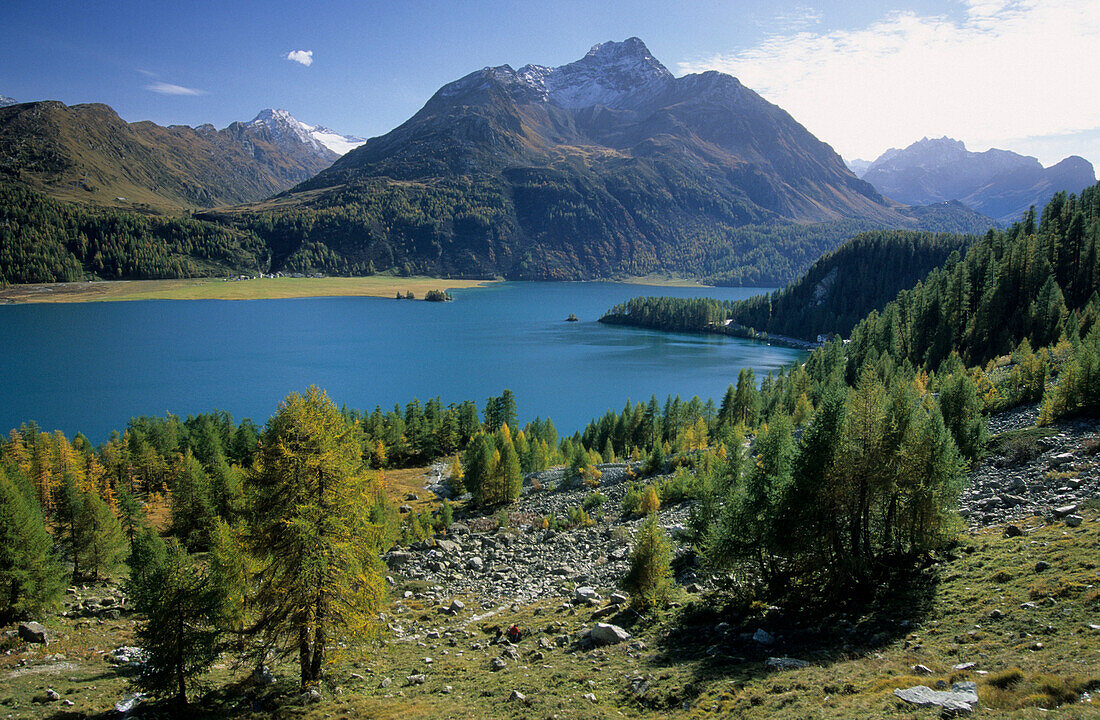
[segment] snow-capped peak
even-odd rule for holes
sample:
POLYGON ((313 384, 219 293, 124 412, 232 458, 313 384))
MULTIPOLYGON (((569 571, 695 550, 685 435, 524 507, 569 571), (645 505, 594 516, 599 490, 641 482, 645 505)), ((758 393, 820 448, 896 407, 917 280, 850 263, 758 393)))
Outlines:
POLYGON ((582 59, 556 68, 546 68, 529 65, 519 70, 519 75, 534 83, 541 81, 551 102, 564 108, 582 108, 599 104, 611 107, 619 106, 628 96, 635 100, 653 95, 665 89, 674 76, 653 57, 641 39, 633 37, 621 42, 606 42, 594 45, 582 59))
POLYGON ((526 99, 535 98, 564 108, 573 109, 602 105, 609 107, 627 107, 646 102, 667 89, 674 81, 673 75, 653 57, 640 38, 630 38, 621 42, 608 42, 597 44, 580 60, 556 68, 531 64, 514 71, 509 65, 485 68, 443 87, 438 94, 444 98, 480 89, 492 84, 504 84, 526 99))
POLYGON ((0 95, 0 107, 6 107, 11 105, 18 104, 18 101, 12 98, 6 96, 0 95))
POLYGON ((283 109, 272 109, 268 108, 261 111, 248 125, 252 127, 266 127, 277 140, 295 140, 308 146, 320 154, 324 154, 328 151, 341 156, 366 141, 355 136, 343 135, 321 125, 310 125, 294 118, 289 112, 283 109))

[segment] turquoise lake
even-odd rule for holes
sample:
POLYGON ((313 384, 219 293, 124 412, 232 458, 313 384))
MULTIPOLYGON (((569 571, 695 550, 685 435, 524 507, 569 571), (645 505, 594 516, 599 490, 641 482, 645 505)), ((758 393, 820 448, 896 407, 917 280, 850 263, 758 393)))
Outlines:
POLYGON ((327 298, 242 301, 152 301, 0 306, 0 374, 4 387, 0 402, 0 433, 33 419, 45 430, 80 431, 98 444, 136 415, 193 414, 218 408, 263 424, 289 392, 315 384, 325 389, 337 404, 366 410, 440 396, 445 404, 473 398, 480 406, 507 387, 516 394, 521 423, 538 416, 552 418, 561 433, 570 433, 611 408, 620 410, 628 398, 636 402, 669 395, 719 399, 743 366, 752 366, 759 376, 805 357, 800 351, 735 338, 657 332, 596 323, 597 318, 615 304, 635 296, 660 295, 738 299, 765 291, 745 288, 668 288, 615 283, 507 283, 452 292, 457 300, 445 304, 374 298, 327 298), (563 321, 572 312, 581 322, 563 321))

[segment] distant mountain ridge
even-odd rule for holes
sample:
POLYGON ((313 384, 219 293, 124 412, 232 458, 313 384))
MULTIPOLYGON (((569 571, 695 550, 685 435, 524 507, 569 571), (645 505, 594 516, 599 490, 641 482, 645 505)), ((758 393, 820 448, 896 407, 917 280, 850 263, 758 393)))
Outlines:
POLYGON ((868 166, 861 176, 885 196, 906 204, 927 204, 957 199, 969 207, 1005 223, 1016 221, 1030 206, 1043 207, 1058 190, 1076 193, 1096 182, 1094 167, 1080 156, 1071 156, 1046 169, 1036 158, 998 149, 981 152, 969 152, 962 142, 944 137, 937 139, 925 138, 903 149, 890 149, 868 166))
MULTIPOLYGON (((263 112, 251 123, 235 122, 220 131, 208 124, 192 128, 184 125, 161 126, 148 121, 125 123, 112 108, 102 104, 66 105, 55 100, 15 104, 0 108, 0 179, 18 180, 60 199, 126 207, 143 204, 155 209, 187 207, 204 208, 260 200, 286 189, 326 168, 339 155, 322 143, 330 131, 300 123, 284 111, 266 121, 263 112), (304 139, 295 134, 300 128, 307 133, 304 139)), ((347 144, 355 139, 338 136, 347 144)))
POLYGON ((414 116, 387 134, 370 139, 294 189, 264 203, 209 215, 255 229, 273 245, 275 266, 353 274, 385 270, 478 277, 489 275, 531 279, 574 279, 667 272, 685 273, 740 285, 788 280, 842 239, 858 231, 882 227, 985 231, 990 221, 960 206, 943 205, 921 213, 886 199, 848 170, 839 156, 786 113, 728 75, 712 72, 675 78, 637 38, 595 45, 582 59, 556 68, 537 65, 486 67, 441 87, 414 116))
POLYGON ((12 98, 2 95, 0 95, 0 108, 5 107, 12 105, 17 104, 17 101, 12 98))

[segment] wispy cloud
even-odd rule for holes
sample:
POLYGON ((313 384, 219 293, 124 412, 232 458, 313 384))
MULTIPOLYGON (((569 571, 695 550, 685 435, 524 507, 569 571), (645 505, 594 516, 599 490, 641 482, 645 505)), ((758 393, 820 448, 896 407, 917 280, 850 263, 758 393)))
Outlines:
POLYGON ((285 57, 290 60, 299 63, 307 67, 313 64, 313 50, 295 50, 288 53, 285 57))
POLYGON ((164 82, 158 81, 145 86, 145 89, 159 94, 181 96, 195 96, 205 94, 205 91, 164 82))
POLYGON ((905 145, 923 136, 951 135, 979 150, 1018 138, 1078 133, 1100 127, 1100 74, 1092 72, 1100 45, 1100 4, 1093 0, 962 0, 963 19, 906 12, 892 14, 863 28, 825 33, 794 31, 768 37, 759 46, 678 65, 682 73, 716 69, 731 74, 783 108, 846 157, 874 157, 889 146, 905 145))
POLYGON ((822 13, 808 6, 797 6, 787 11, 776 14, 772 19, 771 29, 780 32, 796 32, 804 30, 819 23, 822 18, 822 13))

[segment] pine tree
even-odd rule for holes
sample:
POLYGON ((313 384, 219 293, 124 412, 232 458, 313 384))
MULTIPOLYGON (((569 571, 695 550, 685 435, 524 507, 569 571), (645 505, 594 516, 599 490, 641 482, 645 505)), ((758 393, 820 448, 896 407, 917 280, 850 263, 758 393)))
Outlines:
POLYGON ((63 588, 63 572, 54 553, 53 544, 34 494, 34 489, 20 477, 17 470, 8 471, 0 464, 0 625, 55 606, 63 588))
POLYGON ((623 582, 623 586, 630 595, 632 604, 640 610, 648 610, 661 607, 667 604, 671 588, 671 552, 669 540, 657 521, 657 513, 650 513, 638 532, 630 559, 630 568, 623 582))
POLYGON ((121 562, 125 551, 125 537, 119 522, 105 501, 97 493, 89 492, 83 494, 81 511, 77 517, 77 544, 74 549, 74 553, 78 558, 82 576, 96 580, 113 572, 121 562))
POLYGON ((171 532, 183 542, 186 547, 193 550, 205 549, 209 541, 210 533, 217 515, 215 508, 211 483, 202 466, 189 449, 179 460, 175 469, 175 485, 171 494, 171 532))
POLYGON ((377 490, 363 473, 358 427, 343 416, 324 392, 313 386, 303 396, 293 392, 281 404, 264 431, 256 464, 248 479, 252 499, 248 548, 260 565, 256 575, 255 620, 250 627, 257 633, 257 653, 298 654, 302 688, 321 680, 325 669, 327 647, 368 631, 385 589, 378 557, 381 529, 369 522, 377 490))
POLYGON ((207 581, 207 575, 175 539, 170 538, 163 557, 148 569, 147 580, 137 594, 136 608, 144 617, 137 630, 137 636, 145 654, 137 684, 154 695, 174 696, 178 704, 187 705, 187 686, 190 681, 206 673, 220 653, 219 633, 215 626, 217 598, 207 581))

